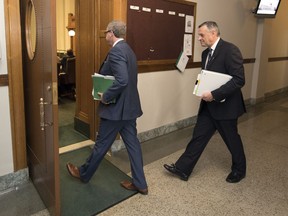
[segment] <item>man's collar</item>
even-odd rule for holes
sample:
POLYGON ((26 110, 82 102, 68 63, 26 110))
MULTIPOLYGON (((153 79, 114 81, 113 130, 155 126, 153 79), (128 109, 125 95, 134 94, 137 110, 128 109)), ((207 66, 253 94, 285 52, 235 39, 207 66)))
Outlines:
POLYGON ((120 39, 116 39, 118 40, 114 42, 116 43, 113 44, 113 47, 119 42, 125 39, 121 38, 118 38, 120 39))
POLYGON ((213 51, 214 51, 220 39, 220 37, 218 37, 214 44, 210 47, 213 51))

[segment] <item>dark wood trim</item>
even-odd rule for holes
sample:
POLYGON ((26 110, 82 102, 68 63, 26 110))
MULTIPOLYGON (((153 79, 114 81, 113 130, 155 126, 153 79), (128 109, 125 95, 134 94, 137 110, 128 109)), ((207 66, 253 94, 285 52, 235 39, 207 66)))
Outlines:
POLYGON ((244 59, 243 63, 245 64, 254 63, 255 63, 256 59, 257 58, 247 58, 249 59, 244 59))
POLYGON ((90 129, 91 125, 90 124, 83 121, 77 117, 74 117, 74 129, 84 135, 88 138, 90 139, 91 135, 90 137, 90 129))
POLYGON ((9 81, 8 74, 4 74, 6 75, 0 75, 0 86, 8 86, 9 85, 9 81))
POLYGON ((282 61, 287 61, 288 59, 288 57, 270 57, 272 58, 268 58, 268 62, 282 61))
MULTIPOLYGON (((162 71, 173 70, 177 69, 175 65, 176 60, 174 61, 169 61, 162 63, 157 62, 154 64, 150 64, 152 63, 145 64, 145 62, 139 61, 138 63, 138 67, 139 73, 152 72, 158 72, 162 71)), ((201 68, 201 62, 188 62, 186 69, 187 68, 201 68)), ((244 59, 244 64, 246 64, 255 63, 256 59, 254 58, 250 58, 248 59, 244 59)))

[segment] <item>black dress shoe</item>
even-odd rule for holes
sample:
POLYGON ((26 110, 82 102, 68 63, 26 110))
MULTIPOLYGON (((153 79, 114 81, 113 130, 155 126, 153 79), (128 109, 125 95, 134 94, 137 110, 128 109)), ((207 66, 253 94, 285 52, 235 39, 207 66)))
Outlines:
POLYGON ((240 182, 244 177, 245 179, 245 174, 240 174, 237 172, 233 171, 227 176, 226 181, 230 183, 235 183, 240 182))
POLYGON ((176 168, 175 164, 167 165, 169 164, 164 164, 164 168, 170 172, 178 176, 178 178, 179 176, 181 180, 188 181, 188 175, 187 175, 178 169, 176 168))

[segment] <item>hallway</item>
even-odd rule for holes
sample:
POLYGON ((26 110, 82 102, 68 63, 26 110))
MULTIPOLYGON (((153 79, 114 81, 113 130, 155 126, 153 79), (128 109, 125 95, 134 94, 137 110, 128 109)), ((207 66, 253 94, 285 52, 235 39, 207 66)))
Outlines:
MULTIPOLYGON (((225 179, 230 170, 230 155, 218 133, 212 139, 205 150, 188 182, 182 181, 166 172, 163 168, 163 163, 173 163, 184 150, 180 150, 145 166, 146 175, 149 186, 149 196, 145 196, 137 195, 102 213, 101 216, 116 215, 218 215, 262 215, 268 216, 273 215, 282 216, 287 215, 288 209, 288 172, 287 168, 288 160, 288 100, 287 96, 281 95, 282 99, 263 103, 253 107, 248 108, 248 113, 240 119, 239 129, 245 148, 248 165, 246 178, 237 184, 228 184, 225 179)), ((180 145, 176 141, 174 145, 180 145)))
MULTIPOLYGON (((230 155, 220 136, 216 133, 205 150, 188 181, 184 182, 166 172, 163 167, 163 163, 173 163, 180 155, 191 137, 192 126, 188 128, 142 143, 146 176, 149 187, 148 197, 138 194, 99 214, 103 216, 110 215, 120 216, 145 215, 149 216, 170 215, 240 215, 283 216, 288 214, 288 171, 287 167, 288 161, 288 93, 273 97, 262 103, 248 107, 248 112, 239 119, 239 131, 243 141, 247 159, 247 177, 237 184, 229 184, 224 180, 230 171, 231 162, 230 155)), ((0 196, 0 216, 19 215, 49 215, 33 189, 29 186, 11 192, 5 195, 0 196), (18 209, 18 215, 14 209, 21 205, 23 209, 18 209), (33 201, 24 203, 28 196, 33 201), (40 206, 35 208, 34 203, 40 206), (21 193, 22 199, 16 198, 20 196, 21 193), (34 212, 30 210, 34 207, 34 212)), ((106 156, 109 160, 125 172, 130 172, 126 150, 114 154, 113 157, 106 156)))

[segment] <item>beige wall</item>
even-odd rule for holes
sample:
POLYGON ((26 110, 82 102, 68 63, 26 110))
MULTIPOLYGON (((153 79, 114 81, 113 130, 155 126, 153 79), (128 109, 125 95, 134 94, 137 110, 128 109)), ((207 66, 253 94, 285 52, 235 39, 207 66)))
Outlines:
POLYGON ((192 95, 194 85, 198 70, 197 71, 189 69, 183 73, 179 73, 178 71, 169 71, 153 73, 145 73, 139 75, 139 83, 138 85, 144 114, 138 121, 138 132, 141 132, 149 130, 190 117, 196 115, 198 108, 199 100, 192 95))
MULTIPOLYGON (((268 57, 279 57, 288 56, 288 30, 287 25, 288 15, 287 11, 288 7, 288 1, 281 1, 281 6, 275 19, 265 19, 265 27, 264 34, 266 38, 268 57)), ((262 72, 266 74, 265 81, 265 93, 273 92, 273 91, 281 89, 288 86, 288 61, 277 61, 275 62, 269 62, 267 67, 262 72)))
MULTIPOLYGON (((192 94, 195 81, 200 69, 187 69, 183 74, 175 70, 162 72, 146 73, 139 75, 139 87, 144 115, 138 121, 138 132, 143 132, 197 115, 200 100, 192 94)), ((255 46, 257 35, 257 20, 251 12, 252 7, 256 6, 254 1, 246 0, 220 0, 214 1, 208 0, 194 1, 197 2, 196 23, 196 27, 203 22, 209 20, 213 20, 217 22, 220 28, 222 38, 236 44, 240 49, 244 58, 254 58, 255 54, 255 46), (225 10, 222 8, 225 4, 225 10)), ((243 90, 245 99, 249 99, 251 95, 253 64, 245 64, 246 84, 243 90)), ((201 54, 204 48, 202 48, 197 40, 197 33, 196 31, 194 61, 201 61, 201 54)))
POLYGON ((66 51, 66 50, 71 48, 70 45, 70 38, 68 35, 68 31, 66 27, 68 24, 68 15, 69 13, 73 13, 75 16, 75 0, 57 0, 56 3, 56 12, 57 32, 57 50, 60 51, 66 51))
MULTIPOLYGON (((255 64, 245 64, 245 69, 246 83, 242 90, 245 99, 253 101, 260 100, 268 93, 288 87, 288 61, 268 62, 268 58, 275 57, 288 57, 288 29, 286 28, 288 17, 287 9, 288 7, 288 1, 282 1, 276 19, 261 19, 254 17, 251 11, 256 5, 258 1, 244 0, 219 0, 215 1, 207 0, 196 0, 197 5, 196 22, 196 27, 205 20, 213 20, 217 22, 220 28, 222 38, 235 44, 239 47, 244 58, 256 58, 255 64)), ((199 69, 189 69, 182 73, 175 71, 170 71, 141 74, 139 76, 139 89, 141 97, 144 114, 138 121, 138 132, 143 132, 197 115, 199 103, 199 99, 192 94, 193 86, 199 69)), ((195 38, 195 44, 194 61, 201 61, 201 53, 203 49, 195 38)))

